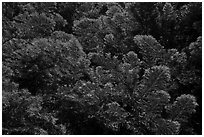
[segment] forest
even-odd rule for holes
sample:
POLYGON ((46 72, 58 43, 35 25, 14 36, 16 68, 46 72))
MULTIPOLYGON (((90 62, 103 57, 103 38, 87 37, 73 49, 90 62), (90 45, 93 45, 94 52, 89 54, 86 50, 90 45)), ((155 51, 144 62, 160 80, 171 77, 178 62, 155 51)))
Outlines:
POLYGON ((202 135, 202 2, 197 2, 2 2, 2 135, 9 135, 202 135))

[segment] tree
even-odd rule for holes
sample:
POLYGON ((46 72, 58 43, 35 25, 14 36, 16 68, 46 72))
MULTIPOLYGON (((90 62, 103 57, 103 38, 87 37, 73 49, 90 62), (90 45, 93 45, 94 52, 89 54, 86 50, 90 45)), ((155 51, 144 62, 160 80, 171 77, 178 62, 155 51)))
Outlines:
POLYGON ((17 134, 58 135, 67 134, 82 135, 86 134, 103 135, 166 135, 189 134, 201 134, 202 102, 201 90, 202 86, 201 74, 202 64, 202 39, 200 31, 200 20, 193 15, 202 15, 200 3, 94 3, 35 3, 30 2, 26 3, 3 3, 3 21, 2 66, 2 88, 3 134, 17 134), (184 27, 180 24, 185 22, 184 27))

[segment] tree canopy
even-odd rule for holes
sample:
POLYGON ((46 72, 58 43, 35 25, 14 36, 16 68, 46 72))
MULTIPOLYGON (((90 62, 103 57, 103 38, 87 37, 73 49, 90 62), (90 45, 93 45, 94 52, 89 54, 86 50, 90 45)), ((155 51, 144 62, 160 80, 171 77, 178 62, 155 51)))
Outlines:
POLYGON ((2 2, 2 133, 6 135, 177 135, 202 134, 202 3, 194 2, 147 2, 70 2, 2 2))

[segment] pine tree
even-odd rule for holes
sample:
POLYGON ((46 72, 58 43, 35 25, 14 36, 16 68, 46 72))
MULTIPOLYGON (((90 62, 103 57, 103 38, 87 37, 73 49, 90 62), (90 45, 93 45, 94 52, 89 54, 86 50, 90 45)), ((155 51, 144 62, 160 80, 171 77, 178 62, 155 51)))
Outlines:
POLYGON ((200 3, 185 3, 180 5, 176 3, 3 3, 3 12, 2 75, 2 111, 3 117, 2 126, 3 134, 15 134, 58 135, 67 134, 82 135, 86 134, 103 135, 166 135, 189 134, 199 134, 202 115, 201 78, 202 58, 202 38, 199 32, 199 19, 194 18, 193 15, 200 15, 200 3), (186 21, 186 30, 180 24, 186 21), (190 32, 196 30, 192 35, 185 32, 190 32), (193 24, 194 28, 189 27, 193 24))

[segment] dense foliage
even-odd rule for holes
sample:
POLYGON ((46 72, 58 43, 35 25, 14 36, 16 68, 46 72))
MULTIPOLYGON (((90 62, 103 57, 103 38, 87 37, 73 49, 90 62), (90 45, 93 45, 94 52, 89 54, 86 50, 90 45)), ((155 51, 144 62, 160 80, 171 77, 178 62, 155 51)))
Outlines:
POLYGON ((102 135, 115 135, 119 134, 130 135, 165 135, 188 134, 202 134, 202 30, 202 3, 160 3, 103 3, 53 3, 8 3, 2 3, 2 101, 2 134, 19 135, 64 135, 68 134, 81 135, 89 134, 102 135))

